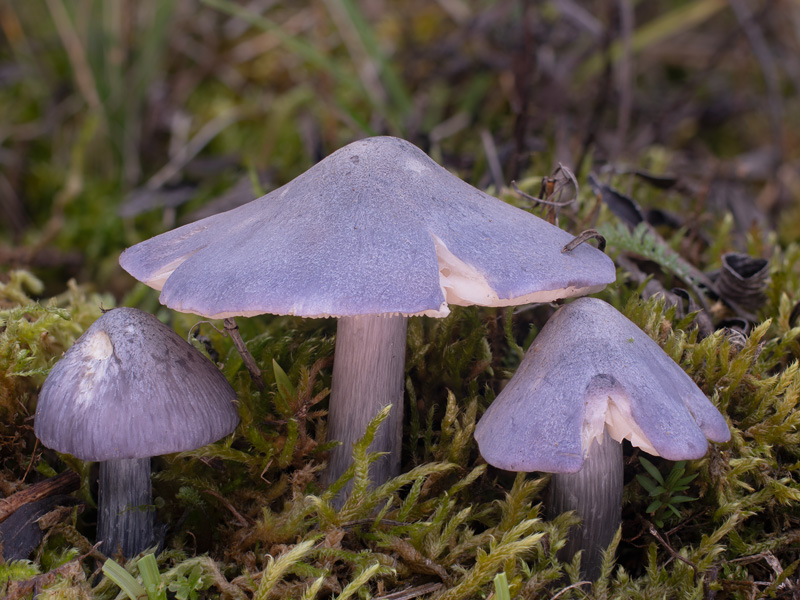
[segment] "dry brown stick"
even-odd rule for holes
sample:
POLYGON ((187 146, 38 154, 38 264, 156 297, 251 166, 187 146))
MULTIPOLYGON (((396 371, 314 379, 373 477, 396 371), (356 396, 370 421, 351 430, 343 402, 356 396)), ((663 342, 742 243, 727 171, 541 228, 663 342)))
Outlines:
POLYGON ((66 7, 62 0, 47 0, 47 5, 72 67, 78 89, 89 107, 94 111, 104 115, 102 102, 98 90, 86 53, 80 38, 71 21, 66 7))
POLYGON ((559 591, 558 593, 551 597, 551 600, 555 600, 563 594, 568 591, 584 585, 590 585, 593 583, 590 581, 579 581, 568 586, 559 591))
POLYGON ((15 493, 4 499, 0 499, 0 522, 4 521, 8 517, 25 504, 31 503, 58 493, 69 493, 76 490, 80 487, 80 478, 78 474, 72 471, 66 471, 58 475, 32 485, 25 489, 15 493))
POLYGON ((538 198, 523 191, 519 188, 515 181, 511 181, 511 186, 513 190, 525 199, 533 202, 553 207, 565 207, 575 202, 575 198, 565 201, 551 201, 544 198, 538 198))
POLYGON ((261 373, 255 360, 247 348, 239 332, 237 324, 233 318, 226 318, 224 321, 224 328, 230 337, 235 347, 242 357, 243 361, 259 391, 263 391, 265 385, 261 373))
POLYGON ((31 458, 25 472, 21 480, 23 483, 27 477, 36 456, 36 451, 38 447, 39 441, 36 437, 33 450, 31 456, 31 458))
POLYGON ((604 251, 606 244, 605 238, 595 229, 589 229, 584 231, 563 247, 562 253, 571 251, 578 247, 581 244, 593 238, 598 240, 598 249, 604 251))
POLYGON ((695 583, 700 579, 700 574, 697 566, 674 550, 670 545, 658 532, 653 524, 646 520, 644 520, 649 532, 662 544, 673 557, 683 562, 693 570, 695 583))
POLYGON ((400 591, 377 597, 373 600, 410 600, 417 597, 434 592, 444 586, 440 583, 429 583, 422 585, 409 588, 400 591))
POLYGON ((480 133, 481 140, 484 150, 492 179, 498 194, 504 186, 504 182, 503 173, 494 139, 488 129, 483 128, 480 133))
POLYGON ((250 521, 235 509, 236 508, 220 494, 212 489, 205 489, 204 492, 216 498, 232 513, 241 526, 246 527, 252 525, 252 521, 250 521))

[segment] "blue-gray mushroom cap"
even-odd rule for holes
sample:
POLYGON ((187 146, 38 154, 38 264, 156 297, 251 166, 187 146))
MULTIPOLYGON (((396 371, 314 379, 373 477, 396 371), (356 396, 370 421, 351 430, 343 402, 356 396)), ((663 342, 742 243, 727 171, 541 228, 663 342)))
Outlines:
POLYGON ((410 143, 390 136, 360 140, 340 149, 286 185, 241 207, 197 221, 140 243, 124 251, 119 262, 132 276, 161 291, 160 302, 173 309, 217 318, 268 313, 313 317, 390 314, 446 316, 449 304, 499 306, 547 301, 595 292, 616 279, 612 260, 586 243, 565 254, 562 249, 574 236, 543 220, 488 195, 455 177, 410 143))
POLYGON ((45 446, 86 460, 99 461, 129 458, 139 458, 195 449, 224 437, 235 429, 239 421, 234 391, 216 366, 176 333, 153 316, 133 308, 117 308, 103 314, 75 343, 51 370, 39 394, 34 427, 37 436, 45 446))
POLYGON ((617 441, 628 440, 645 451, 674 461, 700 458, 707 453, 707 439, 720 443, 730 440, 730 431, 724 418, 692 380, 653 340, 609 304, 595 298, 581 298, 557 310, 532 343, 517 371, 477 424, 475 435, 481 454, 489 464, 510 471, 568 473, 580 471, 592 440, 601 440, 604 428, 617 441))

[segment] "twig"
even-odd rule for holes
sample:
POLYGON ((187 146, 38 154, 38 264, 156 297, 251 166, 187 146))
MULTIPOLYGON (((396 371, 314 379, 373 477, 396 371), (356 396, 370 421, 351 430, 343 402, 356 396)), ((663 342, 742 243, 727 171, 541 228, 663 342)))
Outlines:
POLYGON ((539 196, 533 197, 520 190, 516 184, 512 182, 513 189, 520 195, 530 201, 548 206, 550 208, 546 212, 546 219, 552 224, 559 225, 559 209, 575 202, 578 196, 579 186, 576 178, 572 171, 559 162, 557 167, 553 171, 551 175, 542 178, 539 196), (571 187, 573 191, 567 200, 560 201, 566 187, 571 187))
MULTIPOLYGON (((375 519, 359 519, 343 523, 340 527, 344 529, 357 527, 363 525, 371 525, 375 523, 375 519)), ((394 520, 382 519, 377 524, 394 527, 405 526, 409 525, 409 523, 394 520)))
POLYGON ((237 350, 240 354, 246 367, 250 373, 252 379, 259 391, 263 391, 265 385, 261 373, 255 360, 247 348, 239 332, 237 324, 233 318, 227 318, 223 320, 225 332, 227 332, 237 350))
POLYGON ((481 140, 487 160, 491 176, 496 189, 498 191, 504 187, 504 181, 503 174, 496 146, 491 134, 486 128, 483 128, 480 133, 481 140))
POLYGON ((699 580, 700 574, 697 566, 674 550, 669 544, 658 532, 653 524, 643 518, 644 523, 647 525, 649 533, 652 535, 666 548, 673 558, 677 559, 691 567, 694 573, 694 579, 695 583, 699 580))
POLYGON ((570 242, 564 246, 561 252, 563 253, 572 251, 581 244, 591 239, 598 239, 598 249, 604 251, 606 244, 605 238, 595 229, 588 229, 577 236, 570 242))
POLYGON ((233 318, 226 318, 223 320, 224 328, 223 332, 211 322, 206 320, 199 321, 192 326, 187 336, 189 342, 194 328, 201 324, 207 324, 220 334, 229 336, 240 355, 254 382, 261 392, 265 388, 263 378, 256 362, 239 333, 238 326, 233 318))
POLYGON ((430 583, 418 586, 374 598, 374 600, 410 600, 417 597, 434 592, 443 587, 443 583, 430 583))
POLYGON ((551 600, 555 600, 563 594, 568 591, 584 585, 590 585, 593 583, 590 581, 579 581, 568 586, 559 591, 558 593, 551 597, 551 600))
POLYGON ((48 7, 73 69, 77 85, 90 108, 94 111, 102 112, 103 108, 85 51, 77 34, 72 24, 65 6, 62 0, 47 0, 48 7))
POLYGON ((24 474, 21 481, 24 482, 32 466, 34 460, 36 456, 36 451, 38 447, 39 441, 38 437, 35 440, 34 447, 32 451, 31 458, 24 474))
POLYGON ((229 110, 215 117, 203 126, 187 144, 176 151, 168 163, 150 178, 146 184, 146 188, 152 190, 161 188, 173 177, 212 140, 229 126, 246 116, 242 110, 229 110))
POLYGON ((80 487, 80 478, 78 474, 73 471, 66 471, 58 475, 32 485, 25 489, 15 493, 7 498, 0 499, 0 522, 2 522, 17 510, 24 505, 48 497, 57 493, 69 493, 76 490, 80 487))
POLYGON ((238 512, 233 505, 220 494, 212 489, 204 489, 203 491, 219 500, 235 517, 241 526, 247 527, 253 524, 253 522, 249 520, 238 512))
MULTIPOLYGON (((575 201, 574 198, 563 202, 547 200, 543 198, 538 198, 522 191, 517 185, 515 181, 511 181, 511 186, 514 191, 527 200, 548 206, 556 207, 560 208, 561 207, 567 206, 575 201)), ((548 178, 543 178, 543 184, 545 184, 548 178)))

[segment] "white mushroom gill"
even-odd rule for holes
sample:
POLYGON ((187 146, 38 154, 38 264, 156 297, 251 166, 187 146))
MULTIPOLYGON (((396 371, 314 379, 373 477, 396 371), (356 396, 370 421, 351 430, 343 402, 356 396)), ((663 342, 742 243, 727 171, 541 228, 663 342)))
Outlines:
POLYGON ((173 272, 194 253, 190 253, 180 257, 163 266, 148 279, 143 283, 156 290, 161 291, 166 281, 173 272))
POLYGON ((448 304, 466 306, 475 304, 486 306, 497 306, 500 300, 496 292, 489 284, 485 277, 474 268, 461 260, 452 253, 441 239, 434 235, 433 238, 438 261, 440 286, 448 304))
POLYGON ((107 360, 113 353, 113 346, 110 338, 104 331, 97 331, 83 343, 81 350, 85 357, 88 368, 80 381, 76 402, 81 409, 89 406, 96 397, 92 392, 95 382, 103 378, 109 364, 107 360))
POLYGON ((587 389, 585 397, 585 410, 581 441, 584 458, 588 455, 589 449, 593 440, 597 440, 597 444, 602 444, 604 430, 608 430, 609 435, 618 443, 627 438, 631 444, 654 456, 660 455, 652 445, 642 430, 632 417, 629 399, 622 389, 615 385, 604 381, 602 384, 594 383, 603 376, 595 379, 587 389))
MULTIPOLYGON (((593 293, 602 289, 604 285, 581 288, 570 286, 560 289, 547 289, 516 297, 500 298, 482 273, 453 254, 438 236, 432 235, 438 262, 440 286, 447 304, 466 306, 475 305, 495 307, 514 306, 532 303, 551 302, 561 298, 593 293)), ((438 311, 426 311, 420 314, 431 316, 443 317, 450 313, 446 306, 438 311)))

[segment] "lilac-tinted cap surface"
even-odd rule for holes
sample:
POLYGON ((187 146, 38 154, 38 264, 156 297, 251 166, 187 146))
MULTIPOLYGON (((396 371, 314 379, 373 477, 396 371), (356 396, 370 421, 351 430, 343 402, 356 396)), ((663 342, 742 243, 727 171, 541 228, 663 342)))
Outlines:
POLYGON ((518 370, 478 423, 475 434, 482 455, 491 465, 511 471, 567 473, 580 471, 588 447, 585 433, 587 422, 599 417, 601 428, 607 404, 629 412, 630 427, 627 431, 644 446, 672 461, 701 458, 707 451, 707 438, 717 442, 729 441, 730 433, 724 418, 685 372, 648 336, 609 304, 594 298, 581 298, 559 309, 550 319, 531 345, 518 370))
POLYGON ((220 439, 234 430, 239 420, 235 404, 235 392, 215 365, 168 327, 153 316, 133 308, 117 308, 102 315, 75 343, 52 369, 39 394, 35 420, 35 433, 45 446, 86 460, 99 461, 127 458, 140 458, 194 449, 220 439))
POLYGON ((136 278, 161 291, 161 302, 172 309, 214 317, 268 313, 308 316, 348 316, 386 313, 447 315, 447 302, 462 304, 509 305, 533 301, 545 301, 597 291, 616 278, 613 263, 603 253, 585 243, 567 254, 560 251, 574 236, 526 212, 483 193, 449 173, 412 144, 394 137, 377 137, 358 141, 341 149, 284 186, 244 206, 189 224, 131 247, 120 256, 120 264, 136 278))

